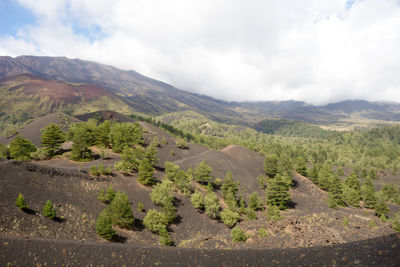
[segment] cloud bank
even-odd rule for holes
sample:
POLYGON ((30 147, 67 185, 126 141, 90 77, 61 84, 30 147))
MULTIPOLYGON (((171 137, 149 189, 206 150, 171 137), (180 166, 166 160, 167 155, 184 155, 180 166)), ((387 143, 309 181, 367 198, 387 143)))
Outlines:
POLYGON ((299 100, 314 104, 322 104, 349 99, 382 100, 400 101, 400 2, 396 0, 334 0, 330 1, 310 0, 256 0, 252 1, 234 0, 171 0, 167 1, 145 0, 19 0, 20 7, 31 11, 37 19, 35 23, 21 27, 15 35, 0 35, 0 54, 15 56, 25 54, 59 56, 84 59, 112 65, 124 69, 133 69, 143 74, 166 82, 185 90, 231 101, 284 100, 299 100))

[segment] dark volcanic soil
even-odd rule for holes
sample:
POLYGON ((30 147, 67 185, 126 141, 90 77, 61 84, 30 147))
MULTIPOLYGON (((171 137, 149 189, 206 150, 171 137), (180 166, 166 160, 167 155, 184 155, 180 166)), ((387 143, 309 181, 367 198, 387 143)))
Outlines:
POLYGON ((48 266, 74 265, 81 266, 205 266, 356 266, 399 266, 400 258, 400 234, 394 234, 388 236, 334 246, 288 249, 254 250, 215 250, 168 248, 144 247, 111 243, 102 243, 87 241, 54 240, 44 239, 21 238, 9 236, 0 236, 0 265, 5 266, 48 266))

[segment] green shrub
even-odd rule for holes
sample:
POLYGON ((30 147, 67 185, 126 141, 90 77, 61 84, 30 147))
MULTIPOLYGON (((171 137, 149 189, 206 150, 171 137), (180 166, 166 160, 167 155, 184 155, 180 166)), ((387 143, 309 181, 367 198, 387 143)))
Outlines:
POLYGON ((162 206, 162 211, 164 215, 168 225, 174 222, 177 216, 176 211, 176 210, 175 206, 174 206, 172 201, 171 201, 162 206))
POLYGON ((220 207, 219 201, 217 196, 214 192, 210 192, 208 193, 207 193, 204 199, 205 213, 211 218, 217 218, 219 213, 220 207))
POLYGON ((346 216, 342 221, 342 225, 344 226, 348 226, 350 222, 348 218, 346 216))
POLYGON ((117 225, 124 228, 128 228, 133 224, 135 219, 133 216, 131 208, 131 204, 128 199, 128 198, 125 193, 117 192, 107 209, 108 212, 113 225, 117 225))
POLYGON ((283 218, 280 214, 280 211, 278 207, 274 206, 268 206, 267 213, 267 220, 275 222, 283 218))
POLYGON ((144 185, 150 185, 154 184, 155 181, 153 176, 154 174, 154 168, 150 162, 148 158, 144 158, 140 163, 138 169, 139 174, 138 179, 138 181, 144 185))
POLYGON ((0 144, 0 159, 6 159, 10 157, 10 151, 8 147, 1 143, 0 144))
POLYGON ((145 210, 144 206, 142 202, 138 202, 137 206, 137 210, 140 212, 144 212, 145 210))
POLYGON ((188 144, 186 140, 182 138, 178 138, 176 141, 177 147, 181 149, 186 149, 188 148, 188 144))
POLYGON ((253 209, 247 208, 246 210, 245 208, 245 213, 247 221, 248 220, 256 220, 257 218, 255 211, 253 209))
POLYGON ((36 148, 31 141, 21 137, 22 136, 18 135, 10 142, 9 148, 10 152, 10 157, 20 161, 29 161, 30 159, 30 153, 34 152, 37 150, 36 148))
POLYGON ((47 201, 43 208, 43 215, 47 218, 52 219, 56 217, 56 211, 55 211, 53 203, 49 200, 47 200, 47 201))
POLYGON ((250 200, 249 204, 249 208, 254 210, 254 211, 258 210, 262 210, 264 207, 262 203, 262 199, 259 197, 258 192, 254 192, 250 195, 249 200, 250 200))
POLYGON ((266 238, 267 236, 267 232, 265 228, 259 228, 258 233, 258 237, 261 238, 266 238))
POLYGON ((196 190, 191 196, 190 200, 193 205, 194 208, 196 209, 203 210, 204 208, 204 197, 202 193, 196 190))
POLYGON ((159 233, 165 229, 166 231, 166 226, 168 222, 164 214, 163 213, 153 209, 152 209, 147 212, 147 213, 144 219, 143 220, 143 225, 150 231, 155 233, 159 233))
POLYGON ((32 152, 30 153, 30 157, 34 160, 44 160, 48 158, 49 158, 48 154, 49 153, 44 150, 45 149, 40 148, 38 149, 34 152, 32 152))
POLYGON ((397 231, 400 232, 400 212, 397 212, 394 216, 392 220, 391 219, 392 224, 392 228, 397 231))
POLYGON ((211 180, 212 176, 212 168, 208 165, 207 165, 205 161, 201 161, 196 167, 194 175, 195 178, 198 182, 206 184, 211 180))
POLYGON ((170 246, 174 243, 173 242, 166 228, 165 228, 161 230, 160 229, 159 234, 160 238, 159 239, 160 244, 168 246, 170 246))
POLYGON ((66 138, 65 133, 62 131, 60 126, 53 123, 48 124, 45 128, 41 129, 42 134, 41 137, 41 143, 48 156, 52 157, 59 151, 61 144, 65 142, 66 138))
POLYGON ((221 219, 224 224, 230 228, 234 226, 240 218, 239 212, 238 214, 237 212, 231 210, 228 208, 229 209, 224 209, 220 214, 221 219))
POLYGON ((244 242, 250 237, 244 233, 244 232, 240 227, 236 226, 231 231, 231 235, 232 241, 237 242, 244 242))
POLYGON ((25 210, 29 208, 29 207, 26 203, 23 195, 21 194, 23 193, 19 193, 19 194, 16 200, 15 205, 21 210, 25 210))
POLYGON ((106 240, 108 240, 112 239, 115 234, 115 232, 112 228, 112 222, 107 209, 104 209, 99 215, 99 216, 96 222, 96 233, 106 240))
POLYGON ((96 176, 98 176, 100 174, 99 171, 98 171, 96 166, 94 165, 93 164, 90 168, 90 171, 89 171, 91 175, 96 176))
POLYGON ((173 201, 174 197, 171 193, 173 191, 172 182, 166 179, 165 178, 162 182, 156 185, 150 194, 150 197, 153 202, 157 205, 163 206, 173 201))

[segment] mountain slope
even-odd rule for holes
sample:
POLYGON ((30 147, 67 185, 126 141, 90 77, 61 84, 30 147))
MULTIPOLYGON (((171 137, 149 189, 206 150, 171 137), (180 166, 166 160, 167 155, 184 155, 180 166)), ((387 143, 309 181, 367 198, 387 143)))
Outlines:
POLYGON ((6 57, 0 57, 0 78, 12 76, 19 74, 28 73, 33 74, 48 79, 67 82, 91 84, 95 84, 105 88, 122 96, 127 103, 137 111, 153 114, 158 114, 187 109, 194 109, 203 113, 212 113, 229 116, 238 116, 237 112, 233 111, 220 101, 207 97, 200 96, 183 91, 165 83, 146 77, 134 71, 125 71, 109 66, 92 62, 75 59, 68 59, 64 57, 45 57, 21 56, 16 58, 6 57))
MULTIPOLYGON (((301 121, 341 129, 350 129, 358 127, 374 126, 391 121, 400 122, 400 104, 392 103, 369 102, 357 100, 345 101, 324 106, 314 106, 298 101, 233 102, 227 102, 191 93, 178 89, 171 85, 147 77, 132 70, 128 71, 120 70, 114 67, 78 59, 70 59, 63 57, 50 57, 20 56, 15 58, 3 56, 0 59, 0 78, 10 77, 28 73, 44 79, 57 81, 74 85, 80 90, 90 90, 84 84, 102 88, 105 95, 111 94, 119 98, 113 108, 102 103, 96 103, 95 110, 85 110, 85 112, 107 109, 123 113, 133 111, 145 113, 151 115, 161 115, 173 112, 190 110, 206 116, 208 118, 218 122, 251 126, 264 119, 284 119, 301 121)), ((37 102, 43 107, 47 103, 37 102)))

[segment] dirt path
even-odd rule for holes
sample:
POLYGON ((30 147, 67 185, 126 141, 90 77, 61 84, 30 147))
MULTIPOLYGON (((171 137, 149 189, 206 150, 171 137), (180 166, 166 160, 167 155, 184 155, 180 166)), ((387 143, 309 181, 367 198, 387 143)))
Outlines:
POLYGON ((268 265, 281 266, 351 266, 355 265, 366 266, 398 266, 400 259, 400 234, 335 246, 317 247, 293 249, 247 250, 218 250, 186 249, 166 247, 144 247, 112 243, 102 243, 91 241, 79 241, 0 236, 0 266, 20 266, 73 265, 86 266, 90 265, 99 266, 109 266, 113 265, 120 266, 239 266, 264 266, 268 265))

